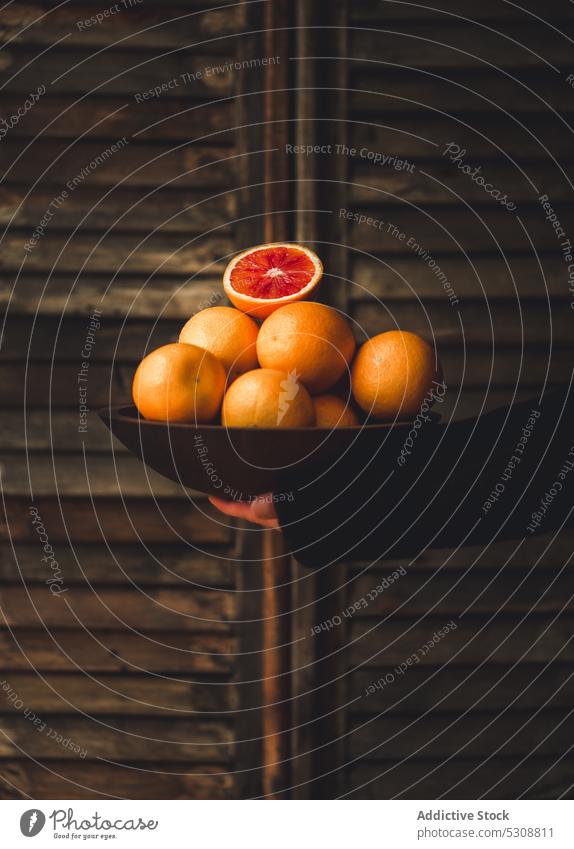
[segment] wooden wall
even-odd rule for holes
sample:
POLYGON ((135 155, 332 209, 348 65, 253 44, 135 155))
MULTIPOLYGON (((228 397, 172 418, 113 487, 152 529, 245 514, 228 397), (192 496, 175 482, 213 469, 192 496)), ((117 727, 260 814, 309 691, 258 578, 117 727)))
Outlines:
MULTIPOLYGON (((0 355, 2 504, 0 560, 0 786, 5 796, 187 798, 257 795, 259 756, 256 739, 260 693, 239 683, 258 679, 260 577, 253 550, 254 569, 237 569, 246 552, 204 502, 146 470, 114 443, 93 414, 80 432, 78 379, 91 313, 102 310, 87 369, 87 402, 90 409, 128 399, 134 365, 148 349, 175 338, 185 317, 217 299, 225 258, 261 227, 262 199, 254 189, 247 213, 258 219, 247 227, 236 188, 257 180, 263 128, 255 127, 246 142, 235 126, 258 123, 252 98, 233 100, 237 90, 262 89, 255 75, 203 72, 229 61, 239 48, 252 57, 262 47, 245 22, 244 7, 207 0, 138 3, 98 25, 76 25, 108 5, 90 0, 54 8, 52 3, 15 4, 0 13, 1 115, 9 118, 41 84, 47 92, 2 138, 0 297, 6 314, 0 355), (41 518, 67 591, 55 598, 45 581, 53 577, 30 513, 32 503, 41 518), (141 103, 134 96, 176 78, 182 82, 141 103), (55 212, 31 251, 24 247, 49 209, 55 212), (54 210, 55 199, 84 169, 90 171, 54 210), (56 733, 85 749, 85 758, 53 738, 56 733)), ((326 263, 329 299, 355 319, 359 338, 398 324, 437 338, 449 391, 442 412, 467 417, 517 395, 531 395, 545 378, 552 320, 551 383, 566 381, 571 369, 570 295, 554 233, 541 214, 535 190, 549 194, 565 228, 572 233, 570 117, 574 93, 567 80, 572 45, 534 15, 571 34, 571 4, 524 0, 525 13, 500 0, 406 4, 357 0, 314 5, 299 0, 299 52, 316 58, 295 63, 297 143, 336 143, 406 159, 413 169, 375 165, 359 153, 290 159, 298 210, 292 217, 297 239, 314 241, 326 263), (451 141, 517 204, 518 218, 489 198, 441 154, 451 141), (410 236, 441 266, 460 302, 455 310, 426 263, 404 245, 410 236), (406 239, 340 217, 340 208, 396 224, 406 239)), ((294 795, 453 797, 567 794, 573 776, 570 746, 572 590, 567 564, 572 534, 526 546, 426 553, 413 563, 358 564, 315 578, 293 566, 293 771, 294 795), (392 686, 364 699, 364 691, 459 614, 457 630, 392 686), (409 572, 323 640, 309 640, 309 627, 346 609, 402 565, 409 572)))
MULTIPOLYGON (((571 129, 574 93, 566 79, 571 70, 572 5, 568 3, 523 2, 526 12, 504 2, 373 3, 358 1, 347 4, 349 28, 346 34, 347 117, 344 142, 358 152, 346 158, 342 207, 386 221, 383 229, 347 220, 341 239, 346 246, 347 305, 360 337, 398 326, 437 340, 448 388, 442 415, 472 416, 512 398, 533 396, 547 378, 552 385, 569 381, 572 369, 572 314, 567 269, 555 235, 537 199, 546 192, 568 235, 574 234, 571 129), (466 151, 463 158, 516 205, 515 212, 503 207, 442 154, 450 141, 466 151), (459 302, 453 306, 431 268, 407 246, 411 236, 444 271, 459 302), (369 162, 360 149, 394 155, 413 166, 398 169, 369 162), (390 233, 387 224, 392 222, 405 237, 390 233)), ((346 673, 339 704, 345 705, 345 738, 340 750, 339 792, 360 797, 460 798, 559 795, 572 786, 574 764, 569 753, 574 692, 571 679, 572 577, 568 563, 574 537, 566 533, 532 543, 496 545, 485 550, 429 551, 412 563, 352 564, 338 613, 364 597, 400 565, 408 573, 343 622, 339 663, 346 673), (459 627, 392 684, 366 697, 367 686, 400 665, 453 617, 459 627)))
POLYGON ((0 678, 12 689, 0 689, 0 784, 3 795, 40 797, 227 798, 238 794, 233 710, 237 706, 236 549, 231 528, 217 520, 206 501, 157 476, 115 443, 92 411, 81 433, 78 382, 91 313, 102 310, 90 352, 85 386, 90 410, 129 399, 134 366, 147 350, 177 337, 180 325, 199 307, 220 302, 220 272, 235 244, 238 143, 232 98, 238 81, 231 71, 204 72, 233 59, 243 24, 241 5, 222 2, 144 2, 95 24, 77 26, 113 3, 17 3, 0 12, 1 116, 10 117, 41 84, 46 93, 2 138, 0 297, 6 317, 1 354, 0 464, 2 469, 0 678), (46 581, 53 576, 29 510, 36 507, 59 567, 64 594, 53 596, 46 581), (25 246, 48 209, 54 211, 36 245, 28 252, 25 246), (139 102, 136 95, 177 78, 179 83, 139 102), (81 756, 54 737, 69 738, 87 753, 81 756), (76 185, 61 202, 55 201, 76 177, 76 185), (47 726, 41 733, 33 724, 33 714, 47 726))

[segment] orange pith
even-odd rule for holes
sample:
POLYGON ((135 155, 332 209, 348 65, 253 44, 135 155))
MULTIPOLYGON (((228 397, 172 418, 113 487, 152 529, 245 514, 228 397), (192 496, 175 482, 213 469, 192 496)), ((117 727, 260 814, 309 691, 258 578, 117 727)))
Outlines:
POLYGON ((222 365, 211 353, 191 344, 173 343, 161 347, 147 355, 138 366, 134 377, 132 391, 134 402, 143 418, 161 421, 182 422, 209 422, 214 419, 219 409, 225 386, 226 376, 222 365))
POLYGON ((309 297, 322 277, 322 265, 316 254, 304 246, 292 243, 271 243, 251 248, 235 256, 229 263, 224 273, 223 282, 226 293, 233 304, 242 311, 259 318, 264 318, 281 305, 309 297))
POLYGON ((305 254, 296 249, 284 247, 258 249, 237 262, 230 276, 231 284, 235 291, 262 299, 278 299, 298 292, 309 283, 315 271, 314 265, 305 254))
POLYGON ((380 334, 365 342, 358 352, 352 367, 352 391, 356 402, 363 411, 375 418, 383 420, 408 419, 418 413, 425 398, 429 397, 429 407, 432 401, 429 394, 436 380, 440 380, 435 354, 431 346, 419 336, 410 332, 397 330, 380 334))

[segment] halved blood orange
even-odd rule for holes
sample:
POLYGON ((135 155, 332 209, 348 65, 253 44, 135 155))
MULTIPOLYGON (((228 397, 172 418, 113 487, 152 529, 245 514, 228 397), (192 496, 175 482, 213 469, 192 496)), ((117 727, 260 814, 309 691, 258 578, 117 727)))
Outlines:
POLYGON ((319 282, 323 273, 323 266, 318 256, 311 250, 299 244, 293 243, 270 243, 250 248, 235 256, 229 263, 224 273, 223 283, 226 294, 236 308, 257 318, 265 318, 280 307, 286 304, 308 298, 319 282))

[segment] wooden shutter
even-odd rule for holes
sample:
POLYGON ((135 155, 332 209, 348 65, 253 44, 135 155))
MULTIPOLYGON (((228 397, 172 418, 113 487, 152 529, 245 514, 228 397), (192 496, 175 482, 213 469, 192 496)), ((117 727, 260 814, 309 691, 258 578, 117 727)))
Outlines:
POLYGON ((231 622, 238 617, 233 529, 216 520, 207 502, 150 472, 111 438, 92 412, 85 431, 79 431, 78 382, 92 311, 102 310, 86 369, 89 410, 129 400, 134 366, 147 350, 176 338, 182 322, 200 307, 219 302, 221 270, 236 244, 238 136, 232 99, 238 80, 232 68, 244 19, 241 5, 209 2, 134 3, 99 23, 88 20, 110 7, 110 3, 16 4, 0 13, 3 82, 1 115, 10 117, 41 84, 47 90, 2 140, 0 297, 6 314, 1 357, 2 408, 0 428, 3 501, 0 579, 2 676, 28 710, 86 751, 83 757, 36 730, 0 689, 0 770, 3 794, 48 798, 108 796, 133 798, 228 797, 238 794, 234 725, 237 632, 231 622), (55 599, 45 582, 50 575, 28 508, 32 502, 39 513, 60 568, 66 595, 55 599), (53 212, 32 251, 24 248, 48 210, 53 212))
MULTIPOLYGON (((568 3, 527 3, 523 12, 508 3, 371 3, 358 1, 346 4, 348 29, 322 29, 314 59, 328 126, 321 138, 346 147, 330 155, 317 154, 315 167, 325 179, 318 184, 317 213, 344 257, 331 272, 342 275, 346 309, 366 337, 397 325, 437 339, 449 389, 442 415, 472 416, 517 397, 535 396, 548 374, 550 383, 568 382, 572 370, 571 291, 556 235, 544 216, 538 196, 547 194, 567 234, 573 234, 570 123, 574 97, 567 79, 571 61, 572 9, 568 3), (467 164, 517 207, 510 211, 443 154, 449 142, 458 145, 467 164), (373 219, 366 224, 343 216, 341 210, 373 219), (448 296, 446 278, 458 303, 448 296)), ((569 674, 572 580, 568 564, 573 536, 571 532, 524 543, 513 557, 516 543, 492 545, 487 550, 431 551, 410 563, 355 563, 336 577, 344 597, 329 605, 330 615, 341 614, 401 566, 409 572, 333 630, 331 645, 338 644, 339 722, 330 733, 335 739, 343 713, 344 732, 339 744, 336 790, 359 797, 460 798, 557 795, 572 785, 572 764, 568 750, 574 692, 569 674), (366 687, 400 665, 453 616, 459 629, 392 685, 365 699, 366 687)), ((332 723, 334 703, 323 721, 332 723)))

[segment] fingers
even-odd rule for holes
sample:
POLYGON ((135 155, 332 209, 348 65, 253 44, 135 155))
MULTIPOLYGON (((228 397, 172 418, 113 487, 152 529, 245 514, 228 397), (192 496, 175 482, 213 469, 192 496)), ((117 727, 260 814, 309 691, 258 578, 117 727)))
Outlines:
POLYGON ((225 500, 215 496, 209 496, 209 501, 218 509, 225 514, 234 517, 252 520, 250 511, 251 505, 245 502, 225 500))
POLYGON ((279 529, 279 523, 277 518, 261 518, 256 515, 254 510, 251 517, 249 520, 263 527, 268 528, 275 529, 279 529))
POLYGON ((270 521, 276 523, 272 526, 278 527, 278 520, 274 502, 272 497, 272 493, 267 493, 256 498, 251 504, 253 513, 257 520, 270 521))
POLYGON ((219 510, 226 515, 237 518, 241 518, 266 528, 278 529, 279 525, 272 498, 269 494, 260 497, 251 502, 230 501, 214 496, 209 496, 209 501, 219 510))

